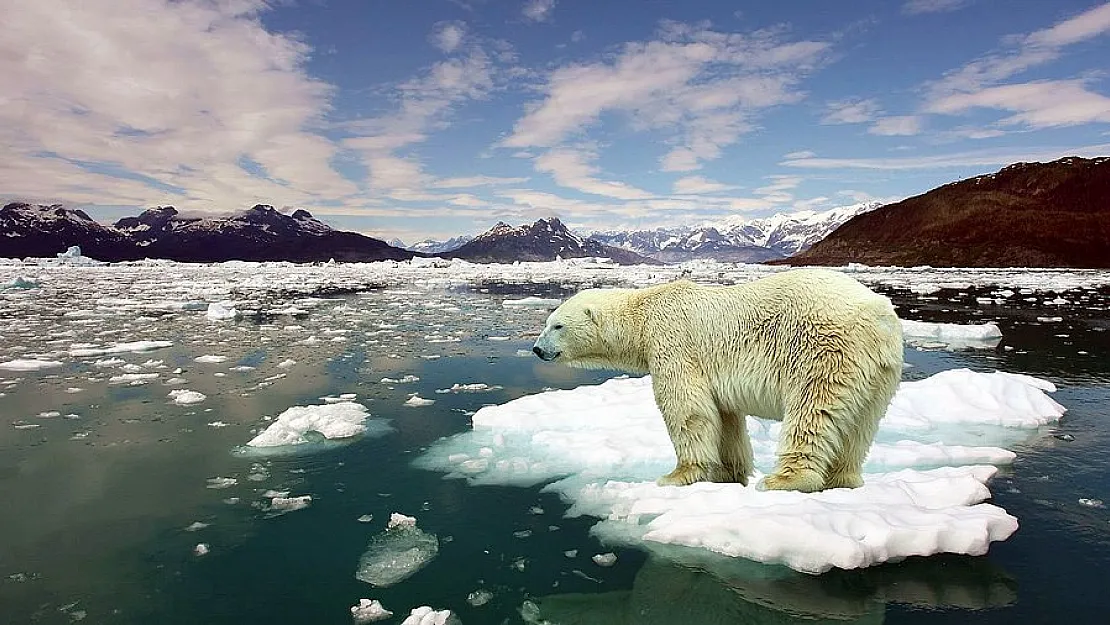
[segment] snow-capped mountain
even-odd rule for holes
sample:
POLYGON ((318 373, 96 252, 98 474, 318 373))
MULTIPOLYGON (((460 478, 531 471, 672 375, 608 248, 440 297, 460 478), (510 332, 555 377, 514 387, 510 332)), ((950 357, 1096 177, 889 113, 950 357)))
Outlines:
POLYGON ((51 257, 73 246, 79 246, 86 256, 99 259, 109 258, 121 260, 132 260, 142 257, 127 235, 94 220, 81 210, 69 209, 59 205, 38 205, 16 202, 0 208, 0 256, 11 258, 36 257, 51 257))
POLYGON ((0 255, 8 257, 51 256, 73 245, 80 246, 84 255, 100 260, 113 261, 159 258, 190 262, 219 262, 232 260, 312 262, 333 259, 341 261, 403 260, 413 256, 412 252, 392 247, 383 241, 356 233, 334 230, 302 209, 286 215, 267 205, 257 205, 248 210, 224 217, 182 216, 173 206, 150 209, 137 216, 120 219, 113 227, 100 224, 81 211, 57 206, 41 206, 17 203, 0 209, 0 255))
POLYGON ((608 231, 591 234, 590 238, 603 243, 669 262, 678 262, 698 258, 712 258, 723 261, 742 262, 758 262, 790 256, 813 245, 851 218, 870 211, 880 206, 879 202, 867 202, 821 211, 807 211, 778 214, 767 218, 747 219, 739 216, 726 218, 720 222, 674 228, 634 231, 608 231))
POLYGON ((445 257, 485 263, 510 263, 516 261, 550 261, 559 258, 604 257, 621 264, 657 263, 651 259, 629 251, 605 245, 598 241, 581 237, 570 232, 558 218, 539 219, 532 224, 514 227, 500 221, 487 232, 478 235, 457 249, 441 254, 445 257))
POLYGON ((430 239, 423 240, 408 246, 402 246, 406 249, 418 252, 430 254, 438 254, 452 251, 472 241, 475 237, 472 235, 460 235, 449 239, 445 241, 441 241, 430 239))

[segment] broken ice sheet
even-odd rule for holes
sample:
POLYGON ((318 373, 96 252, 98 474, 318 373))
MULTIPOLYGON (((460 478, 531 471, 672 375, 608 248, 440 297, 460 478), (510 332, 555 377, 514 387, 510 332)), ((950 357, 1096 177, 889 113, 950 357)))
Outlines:
POLYGON ((370 437, 382 436, 394 430, 385 419, 371 419, 367 407, 355 402, 344 401, 321 405, 295 406, 286 410, 263 431, 250 440, 246 446, 237 448, 234 452, 240 455, 273 455, 312 452, 342 443, 357 436, 370 437))
POLYGON ((435 558, 438 552, 439 542, 437 536, 425 532, 417 527, 413 518, 395 514, 393 519, 401 517, 405 522, 391 522, 389 528, 372 538, 366 550, 360 558, 355 575, 357 579, 377 587, 389 587, 413 575, 435 558))

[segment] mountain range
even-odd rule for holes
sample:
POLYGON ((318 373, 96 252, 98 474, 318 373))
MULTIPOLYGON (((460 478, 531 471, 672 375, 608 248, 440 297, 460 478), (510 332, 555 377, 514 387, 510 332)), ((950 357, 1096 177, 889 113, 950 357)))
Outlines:
POLYGON ((627 250, 606 245, 591 238, 584 238, 570 232, 558 218, 553 217, 538 220, 532 224, 514 227, 502 222, 455 249, 438 254, 446 258, 458 258, 474 262, 550 261, 560 258, 601 257, 610 259, 619 264, 662 264, 658 260, 627 250))
POLYGON ((867 202, 821 211, 804 211, 792 213, 781 213, 767 218, 749 219, 737 216, 730 217, 718 223, 649 230, 594 232, 590 238, 607 244, 667 262, 679 262, 701 258, 707 258, 731 262, 761 262, 790 256, 809 247, 852 218, 878 208, 881 204, 877 202, 867 202))
POLYGON ((50 257, 72 246, 80 247, 84 255, 103 261, 120 261, 156 258, 188 262, 219 262, 231 260, 313 262, 331 260, 354 262, 410 259, 415 253, 388 245, 384 241, 357 233, 336 230, 317 220, 304 209, 287 215, 267 205, 257 205, 248 210, 226 217, 185 217, 173 207, 152 208, 135 217, 126 217, 109 226, 98 223, 82 211, 57 205, 33 205, 25 203, 12 203, 0 208, 0 257, 50 257))

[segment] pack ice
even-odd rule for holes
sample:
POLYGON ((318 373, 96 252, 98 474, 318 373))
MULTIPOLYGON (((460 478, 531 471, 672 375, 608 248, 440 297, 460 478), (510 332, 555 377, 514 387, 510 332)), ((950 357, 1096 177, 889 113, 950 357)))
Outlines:
POLYGON ((558 493, 571 503, 569 516, 591 515, 602 519, 592 530, 604 540, 619 544, 674 544, 762 562, 782 564, 813 575, 833 568, 854 569, 907 558, 942 553, 982 555, 993 541, 1006 540, 1019 526, 1016 518, 986 501, 991 495, 986 485, 999 466, 1010 463, 1016 454, 999 446, 1028 438, 1040 426, 1056 421, 1066 410, 1046 394, 1056 390, 1051 383, 1028 376, 957 369, 901 384, 881 425, 864 469, 865 484, 857 489, 834 489, 812 494, 755 490, 759 477, 773 467, 781 423, 748 416, 747 422, 758 471, 749 485, 704 483, 683 487, 659 487, 653 480, 674 467, 674 451, 652 394, 650 377, 613 379, 598 385, 546 392, 483 408, 474 414, 472 430, 441 441, 416 460, 417 466, 443 471, 476 484, 531 485, 551 480, 546 489, 558 493))

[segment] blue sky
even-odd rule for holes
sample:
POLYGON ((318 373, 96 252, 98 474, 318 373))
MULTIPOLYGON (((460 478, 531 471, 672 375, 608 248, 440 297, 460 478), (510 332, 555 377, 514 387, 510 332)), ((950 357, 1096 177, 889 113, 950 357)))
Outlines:
POLYGON ((1110 154, 1110 3, 1073 0, 954 0, 739 2, 688 0, 124 0, 95 2, 0 0, 6 24, 0 40, 0 73, 7 83, 0 99, 0 197, 75 205, 106 221, 155 205, 224 213, 263 203, 308 210, 336 227, 410 241, 483 231, 499 220, 518 223, 553 214, 579 229, 643 228, 838 206, 873 199, 892 201, 1017 161, 1110 154))

